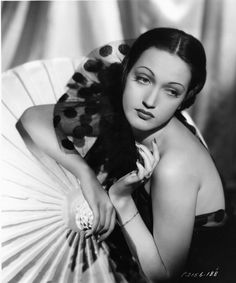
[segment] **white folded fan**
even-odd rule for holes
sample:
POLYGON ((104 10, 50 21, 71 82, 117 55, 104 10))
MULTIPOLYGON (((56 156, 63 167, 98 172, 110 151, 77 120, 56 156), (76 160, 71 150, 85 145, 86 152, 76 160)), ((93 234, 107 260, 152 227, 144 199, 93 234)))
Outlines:
MULTIPOLYGON (((84 234, 80 230, 79 222, 91 218, 91 212, 81 192, 78 180, 68 171, 46 155, 40 158, 33 156, 27 148, 15 127, 17 121, 25 109, 33 105, 55 103, 65 91, 66 85, 80 61, 67 58, 58 58, 56 59, 33 61, 7 71, 2 76, 2 192, 2 235, 1 239, 2 243, 1 257, 2 261, 2 282, 60 282, 64 283, 83 282, 95 282, 94 275, 96 273, 96 282, 116 282, 114 275, 108 268, 110 263, 106 243, 99 248, 93 236, 85 241, 84 234), (84 262, 86 256, 88 268, 86 270, 84 262)), ((189 115, 184 111, 185 116, 190 124, 194 124, 189 115)), ((126 282, 122 275, 119 282, 126 282)))

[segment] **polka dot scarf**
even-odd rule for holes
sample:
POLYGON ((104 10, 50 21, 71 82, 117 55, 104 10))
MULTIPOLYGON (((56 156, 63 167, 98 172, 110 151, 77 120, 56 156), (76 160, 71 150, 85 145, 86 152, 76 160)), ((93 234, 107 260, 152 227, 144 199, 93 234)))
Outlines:
POLYGON ((87 56, 83 58, 67 85, 68 89, 59 99, 55 106, 54 111, 53 123, 60 148, 67 153, 74 153, 79 149, 85 146, 85 142, 91 137, 96 138, 100 135, 101 131, 105 130, 106 126, 111 125, 114 118, 114 104, 116 97, 115 85, 121 79, 121 63, 124 57, 129 51, 131 42, 117 41, 101 47, 94 50, 87 56))

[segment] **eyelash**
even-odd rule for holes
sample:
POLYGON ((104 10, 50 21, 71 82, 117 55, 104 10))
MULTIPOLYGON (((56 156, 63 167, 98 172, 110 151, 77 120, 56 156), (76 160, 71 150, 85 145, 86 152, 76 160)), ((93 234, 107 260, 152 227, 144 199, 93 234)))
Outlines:
MULTIPOLYGON (((139 84, 143 85, 146 85, 151 84, 151 80, 145 76, 140 75, 136 75, 135 78, 135 82, 136 80, 139 84)), ((178 91, 177 91, 174 89, 167 89, 168 96, 169 95, 173 97, 178 97, 179 95, 178 91)))
POLYGON ((147 78, 147 77, 139 75, 136 75, 135 78, 135 82, 136 80, 139 84, 146 85, 151 83, 150 79, 147 78))
POLYGON ((172 89, 167 89, 167 91, 170 96, 177 97, 179 96, 179 94, 176 90, 172 89))

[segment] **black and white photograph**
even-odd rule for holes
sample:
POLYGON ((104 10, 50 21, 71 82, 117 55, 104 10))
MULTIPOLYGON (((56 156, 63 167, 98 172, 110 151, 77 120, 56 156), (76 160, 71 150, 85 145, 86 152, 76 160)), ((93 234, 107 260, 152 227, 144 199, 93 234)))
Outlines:
POLYGON ((1 98, 2 165, 1 196, 1 282, 6 283, 211 283, 236 283, 236 0, 60 0, 54 1, 1 1, 1 98))

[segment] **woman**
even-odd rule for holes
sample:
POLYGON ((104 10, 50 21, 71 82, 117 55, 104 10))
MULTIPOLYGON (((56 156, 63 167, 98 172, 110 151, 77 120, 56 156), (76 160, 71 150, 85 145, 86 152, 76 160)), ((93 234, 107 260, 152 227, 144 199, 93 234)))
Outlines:
MULTIPOLYGON (((190 251, 194 228, 198 220, 203 218, 203 226, 221 226, 225 219, 225 204, 222 183, 216 168, 207 150, 198 138, 187 128, 180 111, 192 105, 197 95, 204 85, 206 77, 206 61, 204 49, 198 40, 180 30, 168 28, 157 28, 142 34, 134 43, 121 64, 115 63, 108 65, 99 59, 87 61, 83 66, 88 72, 95 74, 97 80, 91 84, 83 74, 78 72, 73 75, 73 83, 69 85, 73 95, 64 95, 56 106, 40 106, 28 109, 21 117, 21 123, 35 144, 74 174, 80 181, 82 190, 94 214, 92 229, 88 230, 87 237, 94 233, 100 236, 99 241, 118 242, 121 236, 116 230, 111 234, 115 226, 116 213, 123 234, 132 255, 136 260, 145 278, 152 282, 159 282, 177 278, 184 269, 190 251), (86 141, 86 137, 98 137, 82 155, 78 154, 75 143, 68 136, 77 138, 77 148, 86 141), (53 115, 56 134, 52 124, 53 115), (46 134, 48 142, 43 141, 46 134)), ((104 58, 111 53, 108 45, 99 50, 100 54, 104 58)))

